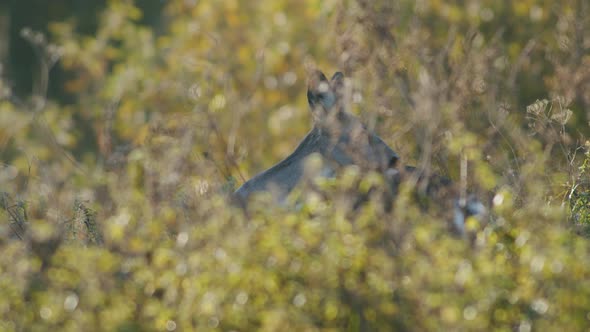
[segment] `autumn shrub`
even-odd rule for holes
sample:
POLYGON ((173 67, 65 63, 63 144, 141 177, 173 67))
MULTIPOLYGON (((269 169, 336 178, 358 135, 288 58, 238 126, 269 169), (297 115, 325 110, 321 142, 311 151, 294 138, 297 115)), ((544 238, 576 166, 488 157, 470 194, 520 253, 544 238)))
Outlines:
POLYGON ((590 323, 590 267, 588 238, 588 112, 590 105, 589 7, 584 0, 505 2, 481 0, 465 4, 449 1, 293 1, 193 1, 168 0, 156 26, 141 21, 143 7, 130 1, 110 1, 98 17, 94 34, 81 33, 73 20, 51 23, 47 37, 29 28, 22 33, 43 63, 32 96, 18 97, 0 83, 0 276, 0 329, 9 331, 294 330, 541 330, 583 331, 590 323), (239 184, 288 155, 311 126, 305 94, 307 71, 317 67, 329 73, 341 69, 352 83, 351 110, 401 155, 401 162, 452 178, 462 190, 475 193, 491 212, 485 219, 467 218, 465 237, 454 236, 436 211, 425 211, 415 202, 412 185, 403 185, 389 212, 376 198, 354 209, 349 202, 383 179, 345 169, 333 179, 320 180, 313 190, 299 189, 289 198, 293 204, 275 206, 264 195, 254 200, 247 213, 228 204, 227 197, 239 184), (45 97, 53 65, 69 73, 63 87, 74 101, 66 102, 45 97))

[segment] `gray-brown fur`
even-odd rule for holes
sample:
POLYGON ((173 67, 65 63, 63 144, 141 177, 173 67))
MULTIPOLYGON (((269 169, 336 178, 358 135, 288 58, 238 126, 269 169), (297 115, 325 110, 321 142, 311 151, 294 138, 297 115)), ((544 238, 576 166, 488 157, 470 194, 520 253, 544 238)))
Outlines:
POLYGON ((360 120, 345 110, 344 95, 344 76, 338 71, 329 81, 322 72, 317 71, 310 77, 307 97, 314 121, 314 126, 291 155, 267 170, 257 175, 242 185, 233 195, 244 206, 253 193, 263 191, 274 191, 278 200, 282 200, 302 179, 305 159, 314 152, 320 154, 325 164, 324 173, 333 174, 338 167, 354 164, 366 169, 384 171, 398 160, 397 154, 374 133, 365 127, 360 120))
POLYGON ((338 72, 329 80, 319 70, 310 77, 307 95, 314 122, 313 127, 292 154, 277 164, 244 183, 233 195, 232 199, 240 205, 246 206, 251 195, 263 191, 271 191, 278 202, 282 201, 303 179, 305 160, 313 153, 320 154, 324 163, 323 175, 333 175, 340 166, 357 165, 364 171, 373 170, 383 173, 389 184, 391 201, 395 198, 400 183, 409 179, 415 181, 418 191, 449 213, 448 217, 452 222, 453 229, 460 233, 464 232, 464 221, 467 216, 481 214, 486 210, 480 202, 472 198, 460 203, 458 189, 449 179, 436 175, 425 175, 414 167, 408 166, 399 167, 398 162, 399 157, 377 134, 365 127, 359 119, 346 111, 344 80, 342 73, 338 72))

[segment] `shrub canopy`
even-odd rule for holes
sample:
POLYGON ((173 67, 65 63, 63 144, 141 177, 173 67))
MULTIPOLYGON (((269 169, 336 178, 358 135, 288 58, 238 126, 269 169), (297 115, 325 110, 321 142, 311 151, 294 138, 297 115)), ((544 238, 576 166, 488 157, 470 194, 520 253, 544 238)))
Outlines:
POLYGON ((0 90, 0 330, 103 330, 107 331, 196 330, 558 330, 577 331, 588 327, 590 316, 590 258, 587 234, 590 86, 590 6, 583 0, 472 1, 465 4, 451 1, 321 0, 203 1, 169 0, 156 10, 141 1, 107 1, 94 16, 60 8, 66 19, 54 20, 41 30, 23 29, 20 36, 35 53, 36 69, 31 92, 10 90, 13 78, 3 74, 0 90), (272 205, 260 196, 247 216, 227 204, 226 195, 250 177, 288 155, 309 130, 311 121, 305 94, 307 73, 311 68, 344 72, 353 85, 351 109, 408 163, 444 175, 475 192, 491 209, 487 220, 467 219, 468 236, 452 237, 436 210, 425 212, 411 185, 403 186, 388 213, 375 198, 352 210, 351 197, 367 193, 382 180, 376 174, 360 174, 351 168, 291 195, 299 208, 272 205))

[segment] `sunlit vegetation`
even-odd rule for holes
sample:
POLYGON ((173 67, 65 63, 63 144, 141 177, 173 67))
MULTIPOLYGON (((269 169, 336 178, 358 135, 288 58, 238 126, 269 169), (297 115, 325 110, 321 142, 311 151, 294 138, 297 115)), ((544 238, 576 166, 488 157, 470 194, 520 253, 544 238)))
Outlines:
POLYGON ((28 42, 38 64, 31 91, 23 94, 12 90, 10 72, 3 67, 0 88, 0 331, 181 331, 200 330, 330 331, 414 330, 582 331, 590 326, 590 195, 589 190, 590 136, 590 4, 582 0, 470 1, 466 2, 363 0, 164 1, 157 20, 145 20, 143 2, 111 0, 97 13, 92 24, 75 17, 49 23, 46 34, 27 27, 18 36, 28 42), (399 154, 403 162, 447 176, 477 194, 491 212, 484 220, 468 218, 464 238, 451 234, 436 208, 424 211, 411 185, 402 186, 389 211, 373 196, 355 209, 350 202, 379 184, 380 177, 347 168, 335 177, 292 192, 291 205, 275 206, 263 195, 252 202, 247 215, 228 204, 227 196, 246 180, 290 154, 309 129, 311 121, 305 94, 308 72, 315 67, 330 73, 341 70, 352 82, 351 110, 399 154), (51 97, 47 92, 56 84, 63 97, 51 97), (58 68, 62 74, 58 81, 52 76, 58 68))

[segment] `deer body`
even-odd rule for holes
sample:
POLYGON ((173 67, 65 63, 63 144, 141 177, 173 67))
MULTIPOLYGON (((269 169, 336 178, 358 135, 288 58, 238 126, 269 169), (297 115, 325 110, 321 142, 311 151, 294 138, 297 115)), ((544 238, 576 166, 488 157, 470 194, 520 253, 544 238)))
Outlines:
MULTIPOLYGON (((329 177, 334 175, 337 167, 355 164, 355 160, 348 155, 342 145, 343 143, 348 144, 348 138, 345 136, 340 138, 340 142, 333 145, 334 138, 332 138, 327 130, 323 130, 319 127, 314 127, 306 136, 292 154, 287 157, 279 163, 257 175, 242 185, 234 194, 241 201, 247 201, 248 197, 253 193, 261 191, 271 191, 278 194, 278 200, 283 200, 288 193, 300 182, 304 172, 304 165, 305 161, 311 154, 316 153, 320 155, 325 163, 320 175, 329 177)), ((379 148, 384 160, 393 158, 397 158, 397 154, 382 141, 380 137, 371 132, 369 139, 375 146, 379 148)))
POLYGON ((449 179, 435 175, 424 176, 420 171, 410 166, 398 167, 397 162, 399 157, 378 135, 364 126, 359 119, 346 111, 343 94, 344 80, 342 73, 336 73, 329 82, 322 72, 315 72, 310 80, 307 95, 309 104, 314 120, 314 127, 306 136, 292 154, 274 166, 245 182, 233 195, 234 200, 245 208, 251 195, 257 192, 269 191, 277 201, 282 202, 286 197, 302 180, 305 173, 305 160, 314 153, 319 154, 323 161, 323 168, 319 175, 333 176, 339 167, 350 165, 356 165, 365 171, 373 170, 383 173, 390 186, 393 199, 401 182, 410 176, 416 179, 415 183, 422 182, 425 186, 420 185, 426 195, 439 205, 446 206, 452 211, 451 221, 455 230, 460 233, 464 233, 464 220, 468 215, 482 215, 486 210, 479 201, 472 199, 462 203, 457 199, 456 187, 449 179))
POLYGON ((260 173, 242 185, 234 194, 241 202, 247 202, 249 196, 253 193, 261 191, 272 190, 279 192, 281 201, 299 182, 303 174, 304 161, 310 154, 320 151, 320 146, 321 142, 319 132, 315 128, 310 131, 292 154, 277 164, 267 170, 260 173))

